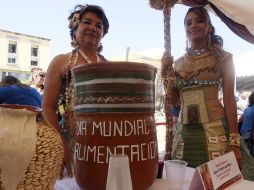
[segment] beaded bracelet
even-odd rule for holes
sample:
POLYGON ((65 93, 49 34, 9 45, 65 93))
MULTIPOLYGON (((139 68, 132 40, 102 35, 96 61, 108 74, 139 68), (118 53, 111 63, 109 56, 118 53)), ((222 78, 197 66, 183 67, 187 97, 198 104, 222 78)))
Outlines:
POLYGON ((232 145, 240 147, 240 137, 239 133, 230 133, 229 136, 229 141, 228 145, 232 145))

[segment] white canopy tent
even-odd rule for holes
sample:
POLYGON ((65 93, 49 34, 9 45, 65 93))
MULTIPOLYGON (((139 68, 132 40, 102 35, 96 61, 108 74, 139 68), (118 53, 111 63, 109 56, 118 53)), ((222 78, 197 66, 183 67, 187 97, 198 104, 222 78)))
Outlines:
POLYGON ((254 35, 254 24, 253 20, 254 16, 254 1, 252 0, 210 0, 208 1, 214 4, 214 5, 228 17, 235 21, 236 22, 245 26, 252 35, 254 35))

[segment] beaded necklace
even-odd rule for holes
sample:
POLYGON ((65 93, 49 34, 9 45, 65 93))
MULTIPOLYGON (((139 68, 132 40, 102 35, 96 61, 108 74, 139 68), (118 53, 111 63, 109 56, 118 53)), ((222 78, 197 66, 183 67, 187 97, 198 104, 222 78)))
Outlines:
POLYGON ((207 52, 208 52, 212 51, 208 48, 205 48, 196 50, 190 49, 192 48, 187 48, 186 50, 188 55, 193 56, 198 56, 203 54, 207 52))
POLYGON ((65 109, 67 108, 69 104, 70 98, 71 96, 73 99, 74 94, 72 93, 74 85, 73 86, 73 81, 71 75, 70 77, 71 73, 70 72, 71 68, 77 65, 78 55, 78 51, 74 50, 69 56, 67 67, 67 70, 65 75, 66 79, 65 82, 66 80, 65 89, 65 109))
MULTIPOLYGON (((81 50, 79 49, 78 51, 80 54, 84 59, 85 61, 86 59, 87 63, 92 63, 91 59, 89 59, 85 53, 81 50)), ((97 58, 96 62, 100 62, 100 58, 96 52, 96 58, 97 58)))

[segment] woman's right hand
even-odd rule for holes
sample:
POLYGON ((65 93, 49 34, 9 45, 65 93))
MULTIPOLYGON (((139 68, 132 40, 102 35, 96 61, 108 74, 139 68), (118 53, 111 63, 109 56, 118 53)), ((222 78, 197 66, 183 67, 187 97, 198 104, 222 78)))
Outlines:
POLYGON ((59 179, 63 179, 64 173, 64 168, 66 168, 67 174, 67 176, 71 178, 72 177, 73 177, 72 169, 71 164, 71 155, 70 150, 68 144, 64 141, 66 140, 63 140, 64 154, 64 156, 60 171, 59 178, 59 179))
POLYGON ((240 147, 233 145, 229 145, 227 149, 227 152, 233 151, 235 155, 238 165, 241 170, 242 167, 242 159, 241 154, 240 147))
POLYGON ((172 64, 173 66, 173 58, 170 54, 169 52, 164 52, 162 57, 161 60, 161 75, 164 77, 168 76, 166 75, 173 76, 174 74, 173 69, 172 64))

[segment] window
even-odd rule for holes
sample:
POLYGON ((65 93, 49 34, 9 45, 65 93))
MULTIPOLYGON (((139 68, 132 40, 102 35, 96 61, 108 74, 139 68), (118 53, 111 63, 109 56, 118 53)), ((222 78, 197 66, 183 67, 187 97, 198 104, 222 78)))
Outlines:
POLYGON ((6 72, 2 72, 2 78, 3 78, 8 75, 7 74, 6 72))
POLYGON ((8 64, 16 64, 16 58, 10 58, 9 56, 8 60, 8 64))
POLYGON ((16 54, 17 48, 17 43, 15 42, 9 42, 8 51, 8 53, 16 54))
POLYGON ((38 57, 38 47, 32 47, 31 50, 31 56, 34 57, 38 57))
POLYGON ((31 61, 31 65, 34 66, 38 66, 38 61, 32 60, 31 61))
POLYGON ((9 41, 8 48, 8 59, 7 64, 9 64, 16 65, 17 63, 17 42, 15 41, 9 41))
POLYGON ((38 45, 32 45, 31 48, 31 66, 38 66, 39 56, 39 49, 38 45))

